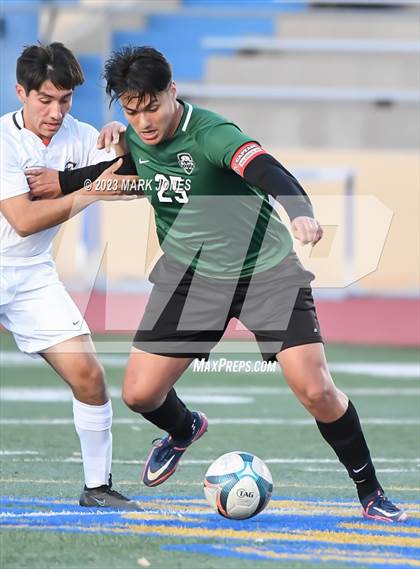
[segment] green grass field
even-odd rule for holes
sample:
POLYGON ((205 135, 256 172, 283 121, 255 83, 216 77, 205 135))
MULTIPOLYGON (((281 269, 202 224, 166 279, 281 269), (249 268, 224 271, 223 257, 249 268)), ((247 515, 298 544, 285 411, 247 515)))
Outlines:
MULTIPOLYGON (((114 422, 114 487, 143 502, 145 513, 92 513, 76 505, 82 485, 82 469, 77 438, 72 425, 71 408, 64 385, 46 366, 18 353, 9 335, 1 334, 2 349, 1 396, 1 466, 2 500, 1 568, 133 568, 149 564, 153 568, 266 568, 349 567, 419 567, 419 419, 419 383, 415 376, 419 353, 409 349, 331 346, 327 350, 337 384, 349 394, 359 411, 379 476, 390 497, 407 508, 411 520, 402 526, 380 525, 362 519, 351 481, 321 437, 310 417, 288 390, 280 373, 200 373, 189 370, 178 384, 179 393, 191 407, 205 411, 210 420, 209 433, 188 452, 174 476, 156 489, 145 488, 138 479, 152 440, 161 434, 124 407, 118 395, 129 341, 98 337, 97 347, 109 349, 104 358, 108 384, 113 390, 114 422), (233 450, 246 450, 266 460, 274 478, 274 494, 269 508, 259 516, 243 522, 228 521, 211 511, 204 500, 201 483, 209 463, 220 455, 233 450)), ((240 359, 254 359, 253 345, 249 356, 243 353, 240 359)))

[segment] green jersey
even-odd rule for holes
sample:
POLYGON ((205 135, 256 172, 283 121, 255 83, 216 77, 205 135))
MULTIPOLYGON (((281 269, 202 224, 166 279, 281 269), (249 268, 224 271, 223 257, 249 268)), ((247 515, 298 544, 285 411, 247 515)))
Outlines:
POLYGON ((140 178, 141 187, 154 209, 159 243, 167 257, 186 266, 193 266, 198 274, 206 277, 234 279, 270 269, 282 261, 292 249, 292 240, 288 231, 271 205, 266 194, 257 187, 250 185, 229 166, 237 150, 254 140, 245 134, 233 123, 215 113, 183 102, 184 108, 182 118, 173 136, 155 146, 145 144, 130 125, 127 130, 126 139, 140 178))

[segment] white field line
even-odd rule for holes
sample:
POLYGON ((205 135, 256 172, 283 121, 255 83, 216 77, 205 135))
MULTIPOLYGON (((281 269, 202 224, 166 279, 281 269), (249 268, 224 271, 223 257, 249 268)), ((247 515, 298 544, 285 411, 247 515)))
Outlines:
MULTIPOLYGON (((289 419, 267 418, 263 419, 259 418, 214 418, 209 420, 210 425, 214 426, 219 425, 274 425, 297 426, 314 426, 314 419, 289 419)), ((73 419, 69 418, 56 418, 54 419, 0 419, 0 425, 7 426, 19 426, 23 425, 34 426, 56 426, 73 425, 73 419)), ((387 418, 366 418, 362 420, 362 425, 394 426, 408 426, 420 424, 420 418, 389 419, 387 418)), ((136 426, 148 424, 145 420, 141 419, 119 418, 113 420, 113 424, 126 425, 134 425, 136 426)))
MULTIPOLYGON (((236 385, 197 385, 184 386, 181 384, 177 386, 177 392, 188 395, 203 394, 237 394, 239 389, 241 394, 250 395, 293 395, 293 392, 287 387, 282 387, 282 379, 280 378, 278 387, 243 385, 239 383, 236 385)), ((391 395, 393 396, 402 392, 409 395, 420 394, 420 388, 412 387, 380 387, 372 386, 370 387, 356 387, 346 388, 346 392, 359 395, 391 395)), ((121 394, 118 389, 111 388, 111 392, 114 389, 116 394, 121 394)))
MULTIPOLYGON (((304 465, 313 464, 317 465, 322 464, 327 464, 338 465, 338 459, 308 458, 268 458, 263 461, 268 464, 304 465)), ((9 459, 8 462, 56 462, 82 464, 81 456, 72 456, 64 458, 45 458, 41 457, 31 458, 23 458, 9 459)), ((372 458, 374 464, 383 464, 387 465, 396 464, 412 464, 420 466, 420 458, 372 458)), ((113 459, 113 464, 128 465, 138 465, 140 466, 145 464, 145 460, 125 459, 113 459)), ((193 466, 209 465, 213 459, 202 460, 196 459, 183 459, 181 464, 193 466)), ((314 471, 323 471, 324 468, 313 467, 314 471)), ((412 471, 418 472, 417 468, 411 468, 412 471)), ((336 470, 342 473, 342 467, 336 470)), ((306 470, 313 470, 309 466, 306 470)), ((410 471, 410 469, 404 469, 403 471, 410 471)), ((330 470, 335 472, 335 469, 330 470)))
MULTIPOLYGON (((33 458, 25 458, 9 458, 7 462, 10 463, 32 463, 55 464, 59 463, 64 464, 82 464, 81 458, 74 457, 60 458, 43 458, 39 457, 33 458)), ((323 473, 330 472, 342 473, 344 468, 330 467, 309 467, 305 465, 305 460, 303 463, 297 466, 297 470, 307 472, 319 472, 323 473)), ((415 473, 418 475, 420 472, 420 465, 417 464, 417 468, 410 467, 402 468, 375 468, 376 472, 381 473, 397 473, 402 474, 415 473)), ((145 461, 133 460, 120 460, 113 460, 113 464, 139 466, 144 465, 145 461)), ((192 461, 184 460, 181 464, 192 466, 202 466, 206 467, 210 465, 212 461, 192 461)), ((266 460, 266 464, 274 464, 274 461, 266 460)), ((377 463, 380 461, 372 459, 377 463)))
MULTIPOLYGON (((355 375, 368 375, 373 377, 377 377, 391 379, 410 379, 419 380, 420 376, 420 363, 398 362, 391 362, 387 363, 381 362, 329 362, 330 371, 355 375)), ((47 364, 41 360, 31 358, 24 354, 17 352, 5 351, 0 354, 0 362, 2 366, 17 367, 15 366, 36 367, 47 364)), ((102 363, 109 367, 122 368, 126 365, 128 356, 123 356, 107 354, 100 354, 99 357, 102 363)), ((220 358, 212 358, 212 361, 218 360, 220 358)))
MULTIPOLYGON (((314 420, 312 418, 306 419, 288 419, 268 418, 264 419, 256 418, 243 418, 234 419, 216 418, 209 421, 211 425, 222 425, 226 424, 239 425, 243 424, 264 425, 284 425, 309 426, 314 424, 314 420)), ((402 425, 420 425, 420 417, 415 418, 392 419, 386 418, 366 418, 362 419, 363 425, 379 425, 383 426, 402 425)))
POLYGON ((342 363, 330 363, 330 370, 333 372, 337 372, 358 375, 367 375, 384 378, 411 379, 420 380, 420 363, 386 363, 372 362, 368 363, 364 362, 358 362, 350 363, 344 362, 342 363))
MULTIPOLYGON (((64 509, 59 511, 41 511, 21 512, 17 513, 13 512, 0 512, 0 518, 7 519, 18 519, 45 518, 58 517, 91 516, 93 512, 82 512, 64 509)), ((276 508, 268 506, 268 510, 273 514, 281 515, 293 513, 307 515, 323 515, 333 507, 338 508, 321 501, 311 503, 312 509, 306 508, 303 511, 298 502, 297 507, 276 508)), ((188 503, 183 506, 179 504, 175 504, 176 508, 171 507, 171 504, 164 505, 167 507, 144 508, 137 512, 131 512, 142 519, 163 514, 168 515, 179 516, 191 514, 191 508, 188 503)), ((207 503, 203 498, 198 504, 194 503, 194 509, 193 514, 196 518, 206 516, 206 518, 211 511, 207 503)), ((123 519, 130 519, 130 511, 123 512, 111 509, 105 512, 98 510, 94 513, 104 517, 119 513, 123 519)), ((360 510, 360 506, 354 503, 345 502, 338 505, 344 515, 344 509, 349 514, 360 510)), ((138 500, 137 503, 141 506, 142 502, 138 500)), ((67 506, 68 502, 62 505, 67 506)))
MULTIPOLYGON (((177 390, 181 394, 185 395, 206 394, 237 394, 239 389, 241 394, 250 395, 294 395, 290 388, 286 387, 275 387, 243 385, 223 385, 217 386, 211 385, 177 386, 177 390)), ((410 396, 420 394, 420 388, 396 387, 366 387, 354 388, 346 388, 347 393, 362 395, 388 395, 393 396, 403 392, 410 396)), ((120 395, 120 390, 111 387, 111 393, 114 389, 116 395, 120 395)), ((281 379, 279 383, 281 386, 281 379)))
MULTIPOLYGON (((119 513, 123 518, 127 519, 127 514, 132 513, 142 518, 146 516, 153 516, 165 514, 178 516, 191 514, 190 504, 186 503, 183 509, 181 504, 175 504, 177 508, 171 508, 171 504, 167 504, 167 507, 145 508, 137 512, 124 512, 110 509, 106 511, 96 510, 95 515, 105 517, 119 513)), ((41 511, 21 512, 17 513, 11 512, 0 512, 0 518, 7 519, 16 519, 45 518, 58 517, 91 516, 93 511, 83 512, 63 509, 59 511, 41 511)), ((284 508, 280 511, 274 508, 268 508, 274 513, 295 513, 309 515, 321 515, 332 506, 320 501, 311 503, 313 510, 305 509, 303 513, 299 503, 297 508, 290 507, 284 508)), ((193 514, 195 517, 206 516, 211 512, 206 501, 202 499, 199 504, 194 504, 194 510, 193 514)), ((350 511, 361 509, 356 503, 343 503, 338 506, 350 511)), ((141 506, 141 501, 136 502, 141 506)), ((67 506, 66 502, 63 506, 67 506)))
MULTIPOLYGON (((337 464, 338 459, 322 458, 265 458, 264 462, 272 464, 337 464)), ((420 464, 420 457, 412 458, 395 458, 375 457, 371 459, 376 463, 396 464, 409 463, 420 464)), ((188 459, 183 459, 181 464, 188 464, 195 465, 208 464, 210 460, 188 459)), ((136 460, 128 460, 117 459, 112 461, 123 464, 144 464, 146 461, 136 460)), ((81 452, 73 452, 71 458, 81 458, 81 452)))
MULTIPOLYGON (((32 387, 28 388, 0 388, 0 400, 11 402, 40 402, 45 403, 68 402, 72 401, 72 395, 69 389, 61 388, 53 388, 32 387)), ((190 393, 185 392, 182 396, 186 403, 200 404, 202 403, 211 404, 228 405, 247 404, 254 403, 255 398, 251 396, 221 394, 206 394, 202 393, 198 394, 190 393)), ((111 388, 110 393, 112 397, 121 397, 121 389, 111 388)))
POLYGON ((374 388, 366 388, 362 387, 360 388, 345 388, 346 394, 353 396, 367 396, 396 397, 400 396, 405 397, 420 397, 420 389, 414 388, 384 388, 380 387, 374 388))
POLYGON ((40 453, 36 451, 26 450, 0 450, 0 456, 6 456, 25 455, 39 455, 40 453))
MULTIPOLYGON (((18 478, 15 477, 11 478, 0 478, 0 483, 34 485, 75 485, 80 484, 80 480, 68 479, 63 480, 57 479, 44 479, 18 478)), ((203 482, 194 482, 192 481, 186 482, 170 479, 165 482, 165 487, 198 487, 202 488, 203 482)), ((348 490, 349 486, 346 484, 341 485, 337 484, 319 485, 321 484, 311 484, 311 489, 334 490, 348 490)), ((309 485, 297 482, 276 482, 276 488, 297 488, 307 490, 309 485)), ((392 486, 387 486, 388 491, 408 492, 411 493, 420 491, 420 487, 404 486, 392 486)), ((138 483, 136 480, 118 480, 118 486, 132 486, 138 483)))
MULTIPOLYGON (((385 468, 383 469, 379 468, 375 468, 375 471, 379 473, 410 473, 414 472, 419 474, 420 470, 417 468, 403 468, 399 469, 395 468, 385 468)), ((314 468, 310 467, 303 470, 310 472, 343 472, 343 468, 314 468)))
MULTIPOLYGON (((242 387, 222 387, 218 388, 190 387, 178 390, 185 403, 197 404, 236 405, 255 403, 254 395, 269 396, 292 396, 293 394, 288 387, 271 388, 244 386, 242 387), (240 389, 240 395, 237 394, 240 389)), ((69 402, 73 399, 69 388, 46 388, 36 387, 8 387, 0 388, 0 401, 11 402, 29 402, 46 403, 69 402)), ((386 387, 370 388, 350 388, 345 390, 348 395, 353 396, 416 397, 420 397, 420 389, 414 388, 390 388, 386 387)), ((116 388, 110 388, 110 397, 121 398, 121 390, 116 388)))
MULTIPOLYGON (((63 510, 56 512, 28 512, 22 513, 0 512, 0 518, 18 519, 21 518, 45 518, 61 516, 77 516, 77 517, 92 516, 92 511, 84 512, 63 510)), ((114 510, 110 509, 104 513, 102 510, 97 509, 95 512, 95 516, 101 516, 105 517, 110 515, 121 514, 123 513, 119 510, 114 510)), ((143 509, 137 513, 148 514, 160 514, 164 510, 152 509, 143 509)), ((170 513, 169 509, 164 511, 166 513, 170 513)), ((182 510, 178 510, 178 513, 182 513, 182 510)), ((128 513, 128 509, 124 514, 128 513)))

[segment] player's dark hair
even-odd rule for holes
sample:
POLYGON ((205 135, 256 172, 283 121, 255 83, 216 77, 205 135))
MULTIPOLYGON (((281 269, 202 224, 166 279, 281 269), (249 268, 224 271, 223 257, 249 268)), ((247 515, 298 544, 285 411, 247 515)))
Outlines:
POLYGON ((26 46, 17 61, 16 74, 17 82, 24 87, 26 94, 33 90, 39 90, 42 84, 46 81, 51 81, 55 87, 63 89, 73 89, 77 86, 83 84, 84 78, 82 70, 78 62, 72 52, 61 43, 55 42, 48 45, 34 45, 26 46))
POLYGON ((142 103, 146 96, 156 98, 157 94, 168 87, 172 78, 171 66, 162 53, 150 46, 129 46, 113 52, 110 58, 105 62, 104 77, 106 81, 106 91, 112 102, 119 100, 122 95, 128 94, 130 99, 138 99, 138 104, 142 103))

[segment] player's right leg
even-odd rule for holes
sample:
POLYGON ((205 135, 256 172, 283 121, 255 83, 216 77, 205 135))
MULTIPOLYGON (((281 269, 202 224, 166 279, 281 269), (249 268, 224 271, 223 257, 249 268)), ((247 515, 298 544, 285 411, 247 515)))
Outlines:
POLYGON ((192 361, 192 357, 170 357, 143 352, 133 347, 126 369, 123 388, 123 399, 129 408, 168 433, 161 439, 156 439, 147 459, 142 474, 142 481, 148 486, 155 486, 162 483, 173 474, 185 450, 206 432, 208 423, 205 414, 198 412, 191 412, 178 397, 173 386, 192 361))
POLYGON ((287 382, 300 401, 313 416, 323 437, 332 448, 355 484, 362 507, 364 517, 387 522, 401 522, 407 519, 407 514, 387 498, 376 476, 374 465, 360 423, 357 411, 346 395, 335 386, 328 369, 323 344, 319 342, 286 347, 276 355, 287 382))
POLYGON ((274 354, 282 369, 283 375, 292 391, 314 418, 320 432, 325 440, 332 448, 354 482, 364 515, 387 521, 403 521, 406 515, 386 497, 378 480, 356 409, 341 390, 336 387, 329 371, 326 359, 310 285, 313 275, 302 268, 294 252, 275 268, 255 276, 247 293, 245 308, 241 310, 240 318, 256 335, 264 359, 272 361, 274 354))

